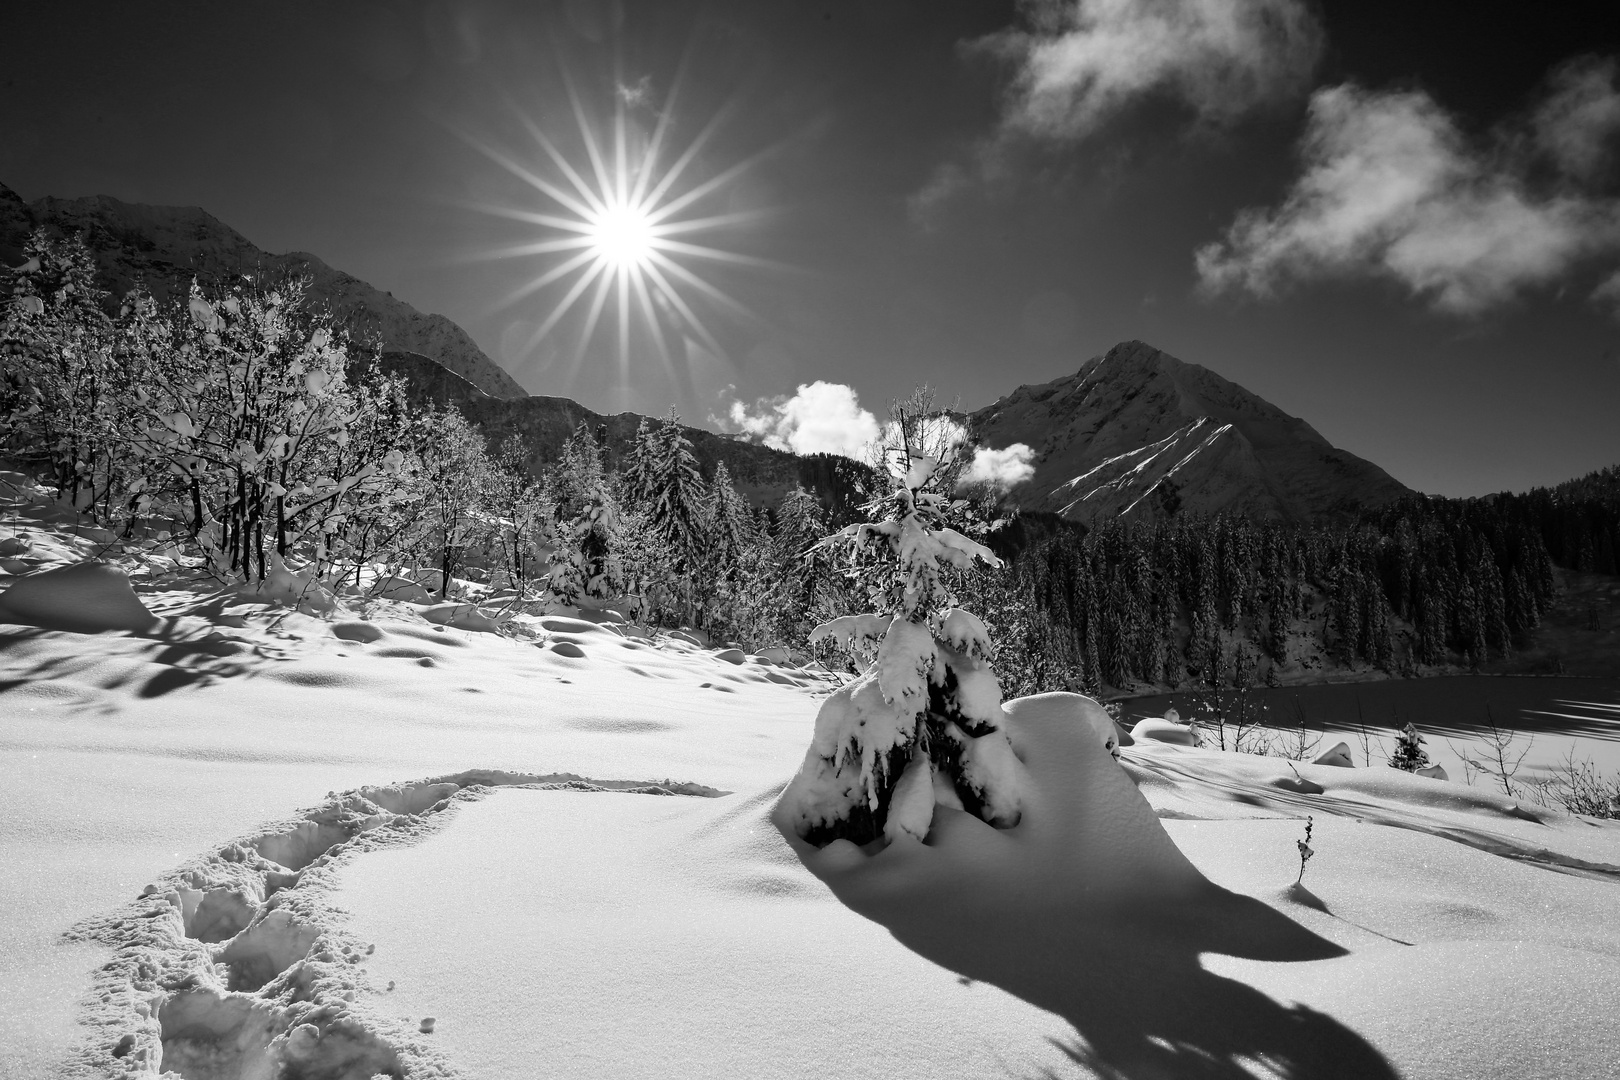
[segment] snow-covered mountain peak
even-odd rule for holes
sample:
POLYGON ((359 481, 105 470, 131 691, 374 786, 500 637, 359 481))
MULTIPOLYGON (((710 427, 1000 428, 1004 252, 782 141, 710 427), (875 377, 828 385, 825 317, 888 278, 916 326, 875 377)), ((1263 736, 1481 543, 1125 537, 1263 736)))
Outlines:
POLYGON ((1264 520, 1307 521, 1348 518, 1360 507, 1391 501, 1410 492, 1377 466, 1335 448, 1306 423, 1204 367, 1181 360, 1140 341, 1129 341, 1083 363, 1075 374, 1037 385, 1024 386, 971 416, 987 445, 997 448, 1021 442, 1036 449, 1035 477, 1013 490, 1012 498, 1025 508, 1052 511, 1081 521, 1121 515, 1140 520, 1180 513, 1235 513, 1264 520))

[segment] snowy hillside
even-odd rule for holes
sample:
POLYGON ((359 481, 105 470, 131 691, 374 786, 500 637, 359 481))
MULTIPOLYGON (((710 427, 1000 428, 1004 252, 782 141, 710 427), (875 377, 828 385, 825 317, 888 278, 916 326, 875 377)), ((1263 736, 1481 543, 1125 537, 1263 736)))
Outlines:
POLYGON ((97 531, 51 523, 15 497, 0 513, 0 538, 20 537, 0 579, 0 861, 0 955, 0 1073, 9 1078, 180 1076, 183 1080, 598 1077, 1276 1077, 1604 1077, 1620 1053, 1610 1008, 1619 995, 1620 824, 1548 812, 1475 788, 1389 770, 1292 762, 1188 747, 1185 728, 1149 720, 1115 761, 1101 735, 1112 726, 1088 699, 1057 693, 1008 703, 1006 728, 1025 780, 1022 820, 1007 830, 939 805, 924 843, 903 835, 877 855, 840 840, 816 851, 779 823, 781 794, 809 746, 826 675, 672 634, 559 617, 517 620, 501 635, 442 605, 372 600, 315 617, 217 584, 161 556, 123 556, 97 531), (59 571, 101 553, 124 567, 59 571))
POLYGON ((9 265, 18 261, 24 237, 40 225, 70 235, 81 232, 96 257, 104 286, 120 297, 140 276, 158 299, 185 295, 194 274, 206 282, 234 281, 237 275, 263 272, 305 274, 311 278, 311 300, 329 305, 338 321, 366 339, 376 337, 387 348, 428 356, 493 398, 519 398, 527 393, 457 325, 442 315, 426 314, 303 251, 278 255, 265 252, 201 208, 129 204, 107 196, 67 199, 47 197, 28 204, 0 183, 0 253, 9 265))
POLYGON ((1174 513, 1229 513, 1257 521, 1274 520, 1299 524, 1346 521, 1361 509, 1385 504, 1411 492, 1377 466, 1333 447, 1308 425, 1206 369, 1135 341, 1122 343, 1082 366, 1076 374, 1038 386, 1024 386, 969 416, 987 445, 996 449, 1021 442, 1036 449, 1034 478, 1014 488, 1010 497, 1021 506, 1088 522, 1105 519, 1152 520, 1174 513))

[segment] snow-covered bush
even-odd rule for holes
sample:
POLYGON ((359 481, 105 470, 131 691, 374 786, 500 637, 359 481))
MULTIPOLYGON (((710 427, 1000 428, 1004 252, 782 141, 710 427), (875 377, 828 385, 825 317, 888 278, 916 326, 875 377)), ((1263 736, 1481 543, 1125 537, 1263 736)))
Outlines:
POLYGON ((989 550, 946 522, 964 507, 941 492, 941 460, 916 448, 901 429, 903 457, 894 468, 892 490, 866 507, 873 520, 851 525, 822 542, 847 556, 850 573, 877 611, 836 618, 812 631, 811 642, 832 638, 868 662, 866 672, 824 701, 790 810, 799 835, 819 846, 841 838, 860 844, 928 834, 936 803, 967 811, 1000 828, 1016 825, 1022 812, 1021 768, 1005 731, 1000 689, 990 663, 994 646, 981 620, 957 605, 951 578, 971 570, 976 560, 994 566, 1000 563, 989 550))
POLYGON ((210 297, 194 286, 183 313, 163 319, 138 295, 120 318, 120 359, 135 379, 123 406, 120 451, 136 474, 126 493, 134 516, 170 518, 180 524, 222 574, 263 580, 271 568, 271 555, 284 559, 295 550, 319 567, 355 547, 351 531, 367 532, 371 517, 402 501, 408 463, 401 389, 389 380, 354 383, 349 376, 352 345, 324 313, 310 311, 304 302, 305 283, 294 281, 269 290, 238 290, 210 297))
POLYGON ((483 436, 452 406, 428 411, 409 426, 415 486, 420 501, 413 550, 418 562, 439 567, 437 582, 440 597, 448 599, 452 577, 466 565, 469 553, 482 554, 498 547, 499 523, 484 507, 492 468, 483 436))

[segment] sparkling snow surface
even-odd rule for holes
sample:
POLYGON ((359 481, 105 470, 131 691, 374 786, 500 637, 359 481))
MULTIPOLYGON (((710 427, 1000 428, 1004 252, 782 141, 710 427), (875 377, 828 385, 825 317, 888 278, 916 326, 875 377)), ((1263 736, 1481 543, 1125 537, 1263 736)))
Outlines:
POLYGON ((449 825, 416 847, 374 853, 345 868, 336 902, 354 914, 349 929, 378 948, 367 964, 378 991, 376 1006, 404 1019, 434 1016, 436 1044, 474 1077, 862 1078, 1065 1075, 1066 1056, 1053 1043, 1069 1035, 1063 1021, 992 986, 970 982, 906 949, 880 927, 844 907, 800 865, 766 817, 774 791, 709 800, 512 789, 463 808, 449 825))
MULTIPOLYGON (((695 780, 723 790, 747 790, 792 772, 810 738, 815 701, 797 686, 815 680, 757 663, 732 664, 677 641, 657 648, 597 627, 565 619, 537 645, 414 622, 330 623, 256 604, 218 607, 238 628, 190 614, 173 619, 167 637, 52 632, 0 623, 0 863, 9 869, 0 879, 0 1016, 0 1077, 59 1076, 58 1063, 82 1036, 73 1016, 107 950, 60 941, 78 921, 114 912, 167 870, 321 799, 327 792, 485 767, 541 773, 571 771, 597 780, 695 780)), ((190 595, 142 594, 160 617, 169 606, 195 610, 190 595)))
MULTIPOLYGON (((481 801, 461 801, 390 842, 332 849, 330 932, 376 946, 352 957, 360 1007, 403 1022, 438 1077, 786 1076, 957 1077, 1610 1077, 1620 1059, 1620 826, 1546 814, 1476 788, 1377 769, 1331 768, 1139 741, 1114 762, 1078 699, 1056 694, 1010 703, 1008 731, 1032 778, 1022 824, 998 831, 960 811, 937 806, 927 844, 903 837, 874 857, 840 843, 815 852, 773 827, 771 809, 811 743, 816 680, 794 670, 670 639, 657 646, 578 620, 539 620, 535 644, 430 624, 410 605, 324 619, 136 579, 158 630, 90 635, 0 624, 0 1077, 63 1077, 86 1039, 103 1052, 142 1018, 81 1008, 110 949, 61 940, 74 925, 132 910, 143 887, 336 791, 480 768, 625 781, 685 781, 734 793, 713 798, 579 790, 497 789, 481 801), (1293 889, 1307 813, 1315 856, 1293 889)), ((295 1049, 311 1042, 314 1029, 279 1036, 295 1049)), ((224 995, 245 1008, 257 991, 224 995)))

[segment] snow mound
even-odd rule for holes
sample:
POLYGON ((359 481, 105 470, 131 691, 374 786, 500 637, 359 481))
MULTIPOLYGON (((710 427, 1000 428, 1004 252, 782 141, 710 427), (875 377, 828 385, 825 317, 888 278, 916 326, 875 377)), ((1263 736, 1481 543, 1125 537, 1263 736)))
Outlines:
POLYGON ((1285 1006, 1239 983, 1213 975, 1199 963, 1204 952, 1283 962, 1341 957, 1347 952, 1263 903, 1213 886, 1167 835, 1153 810, 1097 737, 1083 697, 1050 693, 1007 703, 1007 731, 1027 770, 1023 818, 1017 830, 999 831, 967 813, 936 804, 926 845, 904 836, 871 857, 841 839, 818 850, 798 835, 792 785, 773 808, 772 821, 805 866, 852 909, 884 926, 907 947, 967 978, 992 984, 1070 1021, 1085 1044, 1073 1050, 1104 1076, 1244 1075, 1243 1060, 1264 1060, 1286 1076, 1355 1076, 1375 1080, 1394 1076, 1378 1052, 1348 1027, 1319 1012, 1285 1006))
POLYGON ((1131 734, 1136 742, 1149 741, 1185 746, 1197 746, 1196 737, 1190 726, 1179 724, 1167 719, 1155 718, 1147 718, 1138 721, 1131 730, 1131 734))
POLYGON ((124 572, 109 563, 81 562, 21 577, 0 595, 0 622, 20 623, 55 630, 89 634, 113 631, 151 632, 160 622, 135 594, 124 572))
POLYGON ((316 578, 314 566, 309 566, 297 571, 291 570, 277 553, 270 552, 269 567, 262 581, 244 588, 246 594, 271 603, 276 603, 308 613, 320 613, 332 611, 337 604, 333 593, 316 578))
POLYGON ((375 624, 367 621, 349 620, 333 623, 331 630, 332 634, 342 640, 364 643, 374 643, 386 637, 386 631, 375 624))
POLYGON ((432 603, 434 598, 428 590, 418 583, 402 576, 394 575, 378 583, 374 588, 375 595, 383 599, 425 604, 432 603))
POLYGON ((1322 752, 1312 759, 1311 764, 1317 765, 1348 768, 1354 768, 1354 763, 1349 746, 1341 741, 1322 752))
POLYGON ((429 622, 469 631, 497 634, 501 627, 497 620, 473 604, 452 602, 431 605, 421 610, 422 616, 429 622))

